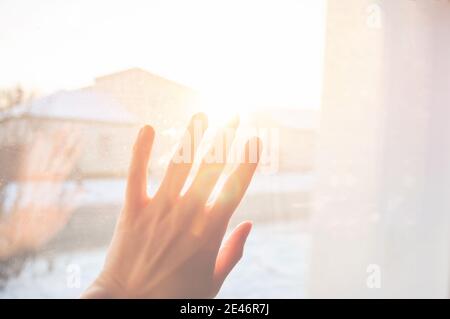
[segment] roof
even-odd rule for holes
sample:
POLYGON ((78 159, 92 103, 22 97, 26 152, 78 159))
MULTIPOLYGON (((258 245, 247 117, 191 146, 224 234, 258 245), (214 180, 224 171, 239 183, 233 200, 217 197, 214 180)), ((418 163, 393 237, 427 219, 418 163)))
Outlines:
POLYGON ((138 67, 134 67, 113 73, 100 76, 95 78, 95 83, 99 83, 113 79, 126 79, 128 75, 130 77, 144 78, 161 81, 162 82, 188 90, 195 92, 194 89, 184 84, 182 84, 176 81, 148 71, 144 69, 138 67))
POLYGON ((43 98, 38 99, 30 103, 19 105, 1 114, 0 112, 0 118, 22 117, 26 116, 38 118, 50 118, 64 120, 76 120, 100 122, 106 122, 118 124, 132 124, 137 123, 136 117, 129 112, 114 99, 106 94, 94 91, 90 89, 84 89, 73 91, 61 91, 43 98))

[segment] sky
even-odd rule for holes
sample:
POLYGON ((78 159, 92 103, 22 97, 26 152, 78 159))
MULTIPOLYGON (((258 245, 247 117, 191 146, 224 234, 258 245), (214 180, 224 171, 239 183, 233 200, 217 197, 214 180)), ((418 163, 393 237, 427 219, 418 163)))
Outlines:
POLYGON ((293 108, 318 107, 320 103, 322 77, 325 21, 325 0, 229 0, 225 1, 203 0, 148 0, 144 1, 134 0, 121 1, 107 0, 42 0, 38 1, 20 0, 0 0, 0 87, 9 87, 17 84, 46 94, 57 90, 78 88, 91 84, 95 77, 134 67, 140 67, 157 74, 195 88, 213 101, 231 103, 239 100, 242 104, 257 106, 280 106, 293 108))

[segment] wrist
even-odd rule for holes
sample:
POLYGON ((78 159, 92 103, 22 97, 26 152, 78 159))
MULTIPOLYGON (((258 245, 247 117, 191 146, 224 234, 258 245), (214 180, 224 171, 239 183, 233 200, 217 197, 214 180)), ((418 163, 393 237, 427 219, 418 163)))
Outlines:
POLYGON ((85 299, 108 299, 121 298, 120 289, 117 287, 112 287, 115 285, 110 284, 108 280, 105 279, 103 274, 100 274, 96 280, 83 292, 80 298, 85 299))

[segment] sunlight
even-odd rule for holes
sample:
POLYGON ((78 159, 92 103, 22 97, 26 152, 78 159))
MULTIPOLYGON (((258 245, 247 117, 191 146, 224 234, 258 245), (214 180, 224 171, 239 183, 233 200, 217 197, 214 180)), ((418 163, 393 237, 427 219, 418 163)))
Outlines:
POLYGON ((324 25, 325 0, 307 1, 285 0, 280 1, 232 0, 225 2, 198 0, 188 2, 175 0, 151 1, 130 0, 126 2, 95 1, 81 0, 73 3, 65 2, 51 2, 47 0, 37 4, 27 1, 18 1, 9 6, 0 4, 0 27, 11 32, 0 34, 0 49, 4 58, 0 62, 0 85, 8 86, 18 83, 50 93, 60 89, 74 89, 89 85, 96 77, 133 67, 140 67, 152 73, 191 87, 205 95, 208 112, 214 118, 220 119, 236 111, 243 116, 250 111, 262 106, 275 107, 319 107, 324 25), (23 18, 14 18, 14 6, 20 7, 23 18), (56 38, 59 44, 56 51, 53 44, 56 38), (109 19, 103 18, 107 6, 109 19), (29 52, 33 52, 33 59, 28 58, 29 52))
POLYGON ((226 124, 229 120, 235 116, 238 116, 241 122, 248 118, 253 109, 251 105, 244 95, 238 95, 231 96, 218 93, 214 94, 210 91, 208 93, 202 94, 202 97, 200 109, 207 114, 209 122, 209 126, 213 128, 217 128, 226 124))

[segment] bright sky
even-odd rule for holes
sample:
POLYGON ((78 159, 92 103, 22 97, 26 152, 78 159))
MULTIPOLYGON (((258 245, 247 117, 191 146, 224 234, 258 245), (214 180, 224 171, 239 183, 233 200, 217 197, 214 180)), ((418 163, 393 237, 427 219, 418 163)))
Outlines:
POLYGON ((139 67, 193 87, 214 98, 228 100, 239 99, 255 105, 292 107, 318 107, 320 101, 325 21, 325 0, 280 0, 264 1, 228 0, 224 1, 202 0, 142 0, 115 1, 111 0, 41 0, 37 1, 21 0, 0 0, 0 88, 19 84, 48 93, 58 89, 70 89, 90 84, 95 77, 131 67, 139 67))

